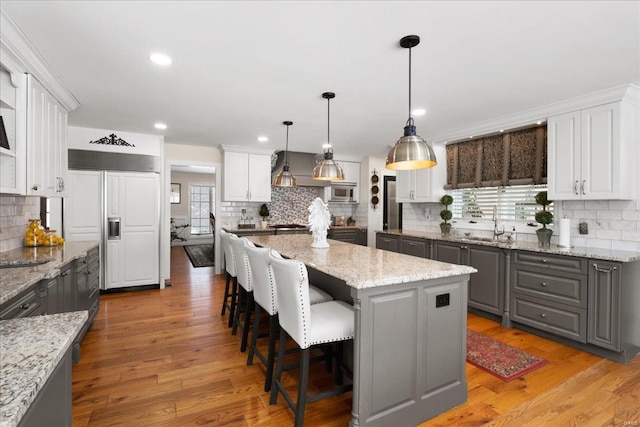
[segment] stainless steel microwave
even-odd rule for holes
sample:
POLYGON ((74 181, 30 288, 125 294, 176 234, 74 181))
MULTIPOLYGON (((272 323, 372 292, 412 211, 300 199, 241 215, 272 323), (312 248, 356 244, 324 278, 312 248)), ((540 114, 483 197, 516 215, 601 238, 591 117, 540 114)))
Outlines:
POLYGON ((355 191, 356 187, 355 184, 331 184, 331 195, 329 201, 334 202, 355 202, 355 191))

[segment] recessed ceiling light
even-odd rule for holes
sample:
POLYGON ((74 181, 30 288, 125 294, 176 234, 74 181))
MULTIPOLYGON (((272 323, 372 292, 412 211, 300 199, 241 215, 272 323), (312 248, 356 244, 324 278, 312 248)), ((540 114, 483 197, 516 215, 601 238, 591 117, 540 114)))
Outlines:
POLYGON ((420 108, 412 110, 412 115, 415 116, 424 116, 426 113, 426 109, 420 108))
POLYGON ((504 129, 500 129, 499 132, 503 133, 504 131, 504 129))
POLYGON ((540 125, 541 123, 542 125, 542 121, 537 121, 536 124, 540 125))
POLYGON ((149 55, 149 59, 153 62, 158 65, 165 66, 171 65, 172 63, 172 58, 167 55, 160 53, 153 53, 149 55))
POLYGON ((269 140, 268 137, 264 136, 260 136, 257 138, 259 142, 263 142, 263 143, 268 141, 269 140))
POLYGON ((156 129, 163 130, 167 129, 167 125, 163 123, 157 122, 159 123, 155 123, 154 126, 156 129))

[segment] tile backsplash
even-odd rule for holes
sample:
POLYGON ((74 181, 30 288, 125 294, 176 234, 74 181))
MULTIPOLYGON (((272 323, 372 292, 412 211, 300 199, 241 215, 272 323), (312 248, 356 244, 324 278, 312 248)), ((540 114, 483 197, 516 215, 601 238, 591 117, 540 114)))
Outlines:
MULTIPOLYGON (((566 217, 571 220, 571 245, 582 247, 622 250, 640 251, 640 200, 622 201, 601 200, 603 201, 561 201, 555 202, 555 219, 566 217), (588 224, 588 234, 579 234, 578 224, 583 221, 588 224)), ((408 230, 434 232, 439 232, 441 204, 435 203, 404 203, 403 208, 403 229, 408 230)), ((517 226, 518 240, 537 241, 534 228, 527 227, 521 224, 512 224, 517 226)), ((491 236, 493 224, 488 222, 474 226, 474 234, 491 236)), ((456 222, 453 227, 458 230, 467 230, 464 223, 456 222)), ((557 232, 552 237, 552 244, 557 244, 557 232)), ((507 227, 512 225, 506 221, 507 227)))
POLYGON ((6 251, 23 246, 24 242, 24 234, 30 218, 38 218, 40 209, 39 205, 40 197, 32 197, 5 195, 0 195, 0 251, 6 251))

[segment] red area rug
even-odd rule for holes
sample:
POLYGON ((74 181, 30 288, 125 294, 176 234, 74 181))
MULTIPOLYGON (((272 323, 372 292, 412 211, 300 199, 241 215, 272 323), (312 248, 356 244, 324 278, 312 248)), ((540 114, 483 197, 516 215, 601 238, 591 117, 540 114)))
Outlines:
POLYGON ((548 363, 548 361, 528 353, 522 350, 495 340, 487 336, 468 329, 467 334, 467 362, 505 381, 510 381, 534 370, 548 363))

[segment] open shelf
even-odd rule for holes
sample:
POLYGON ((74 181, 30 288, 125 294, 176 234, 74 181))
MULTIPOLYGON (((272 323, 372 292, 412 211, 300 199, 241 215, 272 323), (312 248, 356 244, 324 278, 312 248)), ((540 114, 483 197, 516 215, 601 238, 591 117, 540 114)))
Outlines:
POLYGON ((0 108, 15 110, 15 106, 2 99, 0 99, 0 108))

